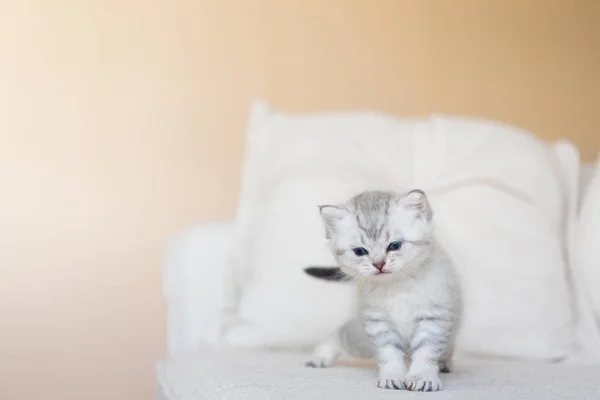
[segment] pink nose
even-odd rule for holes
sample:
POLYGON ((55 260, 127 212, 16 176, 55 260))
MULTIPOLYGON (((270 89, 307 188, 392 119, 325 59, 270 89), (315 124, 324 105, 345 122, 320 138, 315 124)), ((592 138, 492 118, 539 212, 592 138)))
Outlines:
POLYGON ((381 272, 385 265, 385 261, 381 261, 379 262, 373 262, 373 266, 381 272))

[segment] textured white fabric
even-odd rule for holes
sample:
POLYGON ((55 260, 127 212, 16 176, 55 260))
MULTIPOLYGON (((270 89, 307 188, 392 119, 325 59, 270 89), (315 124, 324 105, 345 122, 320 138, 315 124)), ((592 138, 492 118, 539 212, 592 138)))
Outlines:
POLYGON ((233 226, 232 222, 219 222, 197 226, 184 230, 170 240, 168 245, 163 278, 163 291, 167 306, 167 347, 170 355, 194 348, 201 342, 214 344, 218 342, 221 336, 220 328, 227 315, 223 313, 232 302, 230 286, 232 281, 232 272, 227 263, 227 257, 233 226))
POLYGON ((550 146, 515 128, 487 121, 435 116, 425 119, 398 119, 383 115, 366 113, 295 116, 274 111, 264 104, 256 104, 248 135, 248 149, 235 236, 238 253, 232 261, 239 282, 244 284, 239 307, 239 323, 232 326, 226 337, 230 344, 252 346, 297 346, 316 342, 327 332, 333 331, 349 312, 353 294, 349 288, 327 284, 304 276, 301 269, 308 264, 330 264, 332 259, 326 250, 316 204, 338 201, 352 193, 372 187, 391 188, 400 191, 418 187, 428 192, 435 211, 440 238, 457 265, 465 293, 465 314, 458 349, 471 353, 551 359, 569 355, 573 342, 573 303, 568 286, 565 248, 569 241, 569 225, 577 195, 578 163, 563 162, 562 158, 577 159, 577 151, 568 142, 550 146))
POLYGON ((565 360, 573 362, 600 362, 600 332, 590 306, 583 278, 577 267, 577 256, 579 255, 577 234, 580 205, 583 191, 582 185, 587 186, 590 178, 590 164, 580 165, 579 155, 573 152, 570 143, 558 142, 553 146, 559 156, 559 160, 562 166, 562 178, 569 197, 576 200, 568 202, 568 206, 566 210, 567 216, 565 227, 565 242, 568 246, 566 259, 569 266, 565 279, 570 285, 571 303, 573 307, 573 319, 575 339, 573 349, 565 360), (573 179, 568 171, 579 170, 580 174, 579 179, 573 179))
MULTIPOLYGON (((165 266, 165 279, 164 283, 168 313, 167 333, 169 355, 195 348, 199 342, 216 342, 215 330, 211 328, 206 333, 206 327, 215 327, 216 321, 223 319, 224 315, 216 315, 212 312, 205 313, 202 309, 208 305, 213 310, 226 309, 228 304, 219 304, 217 299, 211 297, 214 288, 227 287, 233 283, 229 279, 223 282, 219 281, 209 287, 208 291, 197 290, 197 282, 205 282, 205 272, 213 266, 220 267, 227 259, 226 252, 220 253, 219 249, 224 251, 231 239, 233 231, 233 222, 225 222, 201 225, 187 229, 172 238, 169 245, 169 251, 165 266), (204 262, 206 248, 217 264, 204 262)), ((589 355, 592 360, 600 358, 594 350, 597 345, 599 335, 588 290, 584 288, 580 293, 580 314, 586 317, 580 330, 580 353, 589 355)), ((594 172, 595 164, 582 164, 579 194, 585 193, 594 172)), ((587 285, 580 276, 580 285, 587 285)), ((218 274, 217 279, 224 278, 225 274, 218 274)))
MULTIPOLYGON (((600 158, 599 158, 585 192, 579 216, 579 223, 574 246, 577 250, 574 264, 574 268, 579 284, 578 288, 580 297, 588 308, 587 310, 591 315, 596 324, 596 333, 600 335, 600 293, 600 158)), ((596 356, 600 359, 600 351, 595 351, 596 356)))
POLYGON ((588 187, 594 174, 594 170, 596 166, 595 163, 584 163, 581 167, 580 179, 579 192, 579 206, 580 208, 584 198, 587 191, 587 187, 588 187))
POLYGON ((420 398, 424 397, 445 400, 600 400, 600 366, 576 366, 561 364, 544 364, 473 360, 457 361, 454 373, 441 375, 445 386, 443 391, 433 394, 401 392, 375 388, 376 374, 373 368, 340 366, 328 369, 310 369, 303 366, 307 355, 267 353, 254 353, 201 350, 162 361, 157 365, 157 376, 166 400, 320 400, 350 400, 420 398))

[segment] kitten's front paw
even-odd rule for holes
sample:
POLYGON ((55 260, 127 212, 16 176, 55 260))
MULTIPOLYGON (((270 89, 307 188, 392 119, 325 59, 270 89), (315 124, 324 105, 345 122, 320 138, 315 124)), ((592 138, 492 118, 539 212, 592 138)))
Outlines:
POLYGON ((384 389, 399 390, 401 390, 406 389, 404 383, 403 383, 401 378, 379 378, 377 385, 377 387, 384 389))
POLYGON ((403 382, 406 375, 406 366, 404 360, 400 357, 388 357, 379 362, 379 377, 377 385, 379 388, 395 390, 404 390, 406 388, 403 382))
POLYGON ((425 374, 409 374, 404 381, 405 388, 411 391, 418 391, 425 392, 438 391, 442 389, 442 384, 440 379, 438 375, 433 373, 429 373, 425 374))

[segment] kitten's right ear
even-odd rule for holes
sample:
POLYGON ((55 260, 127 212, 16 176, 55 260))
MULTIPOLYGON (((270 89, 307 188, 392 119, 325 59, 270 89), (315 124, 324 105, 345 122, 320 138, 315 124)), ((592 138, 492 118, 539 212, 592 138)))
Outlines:
POLYGON ((431 221, 433 212, 425 192, 419 189, 414 189, 409 192, 402 197, 402 202, 404 206, 416 212, 417 217, 422 218, 428 221, 431 221))
POLYGON ((331 238, 331 233, 337 229, 340 225, 343 220, 348 217, 349 214, 347 210, 339 206, 329 205, 320 205, 318 207, 326 228, 327 238, 331 238))

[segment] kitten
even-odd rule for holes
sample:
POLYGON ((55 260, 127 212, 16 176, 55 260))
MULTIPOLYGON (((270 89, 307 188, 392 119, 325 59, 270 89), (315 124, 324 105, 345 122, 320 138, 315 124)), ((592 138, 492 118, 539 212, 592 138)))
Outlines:
POLYGON ((305 269, 308 274, 322 279, 337 280, 352 280, 358 282, 359 300, 359 318, 348 322, 333 336, 319 345, 307 365, 314 367, 329 367, 344 351, 352 356, 366 358, 375 356, 379 371, 378 387, 389 389, 407 389, 413 391, 436 391, 442 388, 439 372, 450 372, 455 339, 461 315, 461 299, 457 279, 451 262, 435 239, 432 222, 432 210, 424 191, 414 190, 405 194, 372 191, 359 194, 345 204, 320 206, 320 212, 325 225, 327 238, 339 268, 314 267, 305 269))

